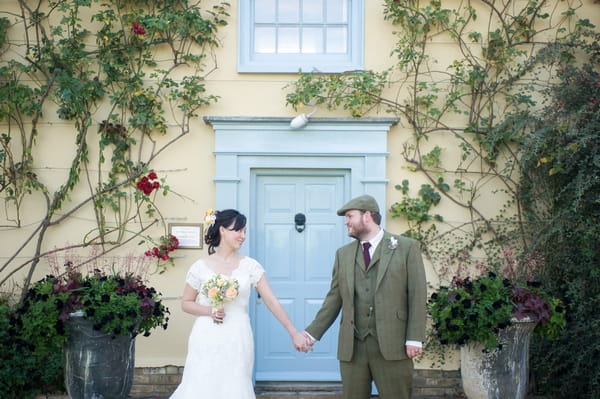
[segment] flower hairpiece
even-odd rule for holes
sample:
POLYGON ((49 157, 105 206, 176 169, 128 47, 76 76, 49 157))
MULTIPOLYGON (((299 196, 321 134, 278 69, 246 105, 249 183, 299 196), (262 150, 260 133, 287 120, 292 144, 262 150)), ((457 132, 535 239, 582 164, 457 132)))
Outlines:
POLYGON ((207 227, 211 225, 215 222, 216 218, 216 217, 214 209, 210 208, 205 212, 204 221, 204 222, 207 227))
POLYGON ((394 250, 398 247, 398 243, 395 237, 390 237, 388 247, 389 249, 394 250))

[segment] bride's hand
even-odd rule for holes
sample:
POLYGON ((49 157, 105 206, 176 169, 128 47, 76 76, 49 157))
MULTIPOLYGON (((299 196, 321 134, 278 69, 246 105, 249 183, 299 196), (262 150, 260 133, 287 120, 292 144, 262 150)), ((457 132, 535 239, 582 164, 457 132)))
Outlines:
POLYGON ((218 309, 214 308, 213 307, 211 314, 212 319, 216 322, 222 322, 225 316, 225 313, 223 308, 218 309))

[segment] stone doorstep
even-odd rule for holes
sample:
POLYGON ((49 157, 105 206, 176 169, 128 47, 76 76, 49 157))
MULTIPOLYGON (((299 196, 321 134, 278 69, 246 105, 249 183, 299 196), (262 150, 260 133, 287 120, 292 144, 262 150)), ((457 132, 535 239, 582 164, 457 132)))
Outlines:
POLYGON ((255 390, 257 393, 270 392, 287 392, 291 391, 298 392, 318 392, 341 393, 342 389, 341 383, 337 382, 291 382, 281 381, 283 382, 275 381, 259 381, 255 383, 255 390))
MULTIPOLYGON (((257 399, 342 399, 342 388, 341 383, 333 382, 256 382, 255 389, 257 399)), ((413 395, 412 399, 464 399, 464 396, 417 396, 413 395)), ((376 399, 380 397, 375 395, 370 399, 376 399)))
POLYGON ((256 382, 255 389, 257 399, 342 399, 341 392, 341 384, 333 382, 280 382, 256 382))

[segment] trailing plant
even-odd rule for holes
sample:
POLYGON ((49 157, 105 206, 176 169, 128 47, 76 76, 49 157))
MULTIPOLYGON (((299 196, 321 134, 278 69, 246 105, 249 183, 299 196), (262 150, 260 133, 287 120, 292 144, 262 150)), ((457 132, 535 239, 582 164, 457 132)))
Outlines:
POLYGON ((428 303, 428 307, 434 323, 435 334, 443 345, 449 344, 462 345, 472 342, 482 342, 487 349, 492 349, 500 345, 496 334, 499 330, 508 326, 513 312, 513 305, 510 300, 511 289, 509 281, 498 278, 494 273, 471 280, 469 277, 463 280, 453 279, 452 286, 443 286, 437 291, 432 294, 428 303))
MULTIPOLYGON (((187 0, 97 0, 89 1, 17 0, 0 10, 0 196, 5 204, 0 223, 6 233, 24 238, 12 247, 4 247, 4 263, 0 265, 0 285, 19 282, 24 273, 23 294, 33 279, 40 260, 50 251, 46 243, 56 241, 53 237, 84 218, 94 225, 73 247, 99 245, 104 253, 131 243, 150 243, 150 248, 163 245, 157 237, 167 235, 166 226, 159 209, 160 197, 174 192, 166 182, 166 172, 156 171, 152 166, 157 158, 190 133, 190 121, 198 117, 200 110, 218 100, 217 96, 207 93, 204 77, 217 67, 212 50, 219 45, 217 34, 220 27, 226 25, 228 3, 216 3, 206 10, 187 0), (49 141, 67 144, 59 151, 46 151, 49 141)), ((163 271, 169 259, 156 257, 158 271, 163 271)))
POLYGON ((516 320, 527 320, 537 322, 536 331, 545 338, 555 339, 559 336, 566 323, 564 307, 559 299, 550 296, 535 282, 527 282, 524 286, 492 272, 472 279, 468 277, 464 279, 454 278, 450 286, 442 286, 432 294, 428 303, 428 309, 433 321, 433 333, 442 345, 454 345, 459 346, 475 342, 482 343, 486 349, 502 348, 497 334, 516 320))
POLYGON ((139 333, 149 337, 152 329, 158 327, 167 328, 169 310, 163 305, 158 293, 155 288, 146 286, 140 276, 115 272, 108 274, 96 269, 92 274, 85 275, 74 269, 73 264, 69 262, 65 266, 67 270, 65 274, 61 276, 50 275, 32 285, 27 294, 20 311, 26 313, 30 307, 43 306, 43 302, 49 302, 58 312, 58 317, 52 320, 58 334, 65 334, 64 323, 78 312, 85 318, 91 321, 95 330, 102 331, 115 337, 129 334, 134 337, 139 333))

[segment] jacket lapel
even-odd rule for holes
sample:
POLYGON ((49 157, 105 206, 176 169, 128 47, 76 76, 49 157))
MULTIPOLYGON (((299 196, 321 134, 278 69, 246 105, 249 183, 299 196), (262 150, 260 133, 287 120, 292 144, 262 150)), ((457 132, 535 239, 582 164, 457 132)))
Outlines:
POLYGON ((354 296, 355 270, 355 264, 357 253, 359 249, 360 245, 358 240, 354 241, 353 245, 349 246, 347 250, 340 254, 340 263, 345 269, 345 273, 349 289, 349 294, 352 299, 354 296))
POLYGON ((380 284, 384 277, 390 264, 391 259, 394 251, 389 246, 391 234, 384 232, 384 235, 375 252, 373 261, 379 261, 379 262, 376 286, 376 290, 379 288, 380 284))

